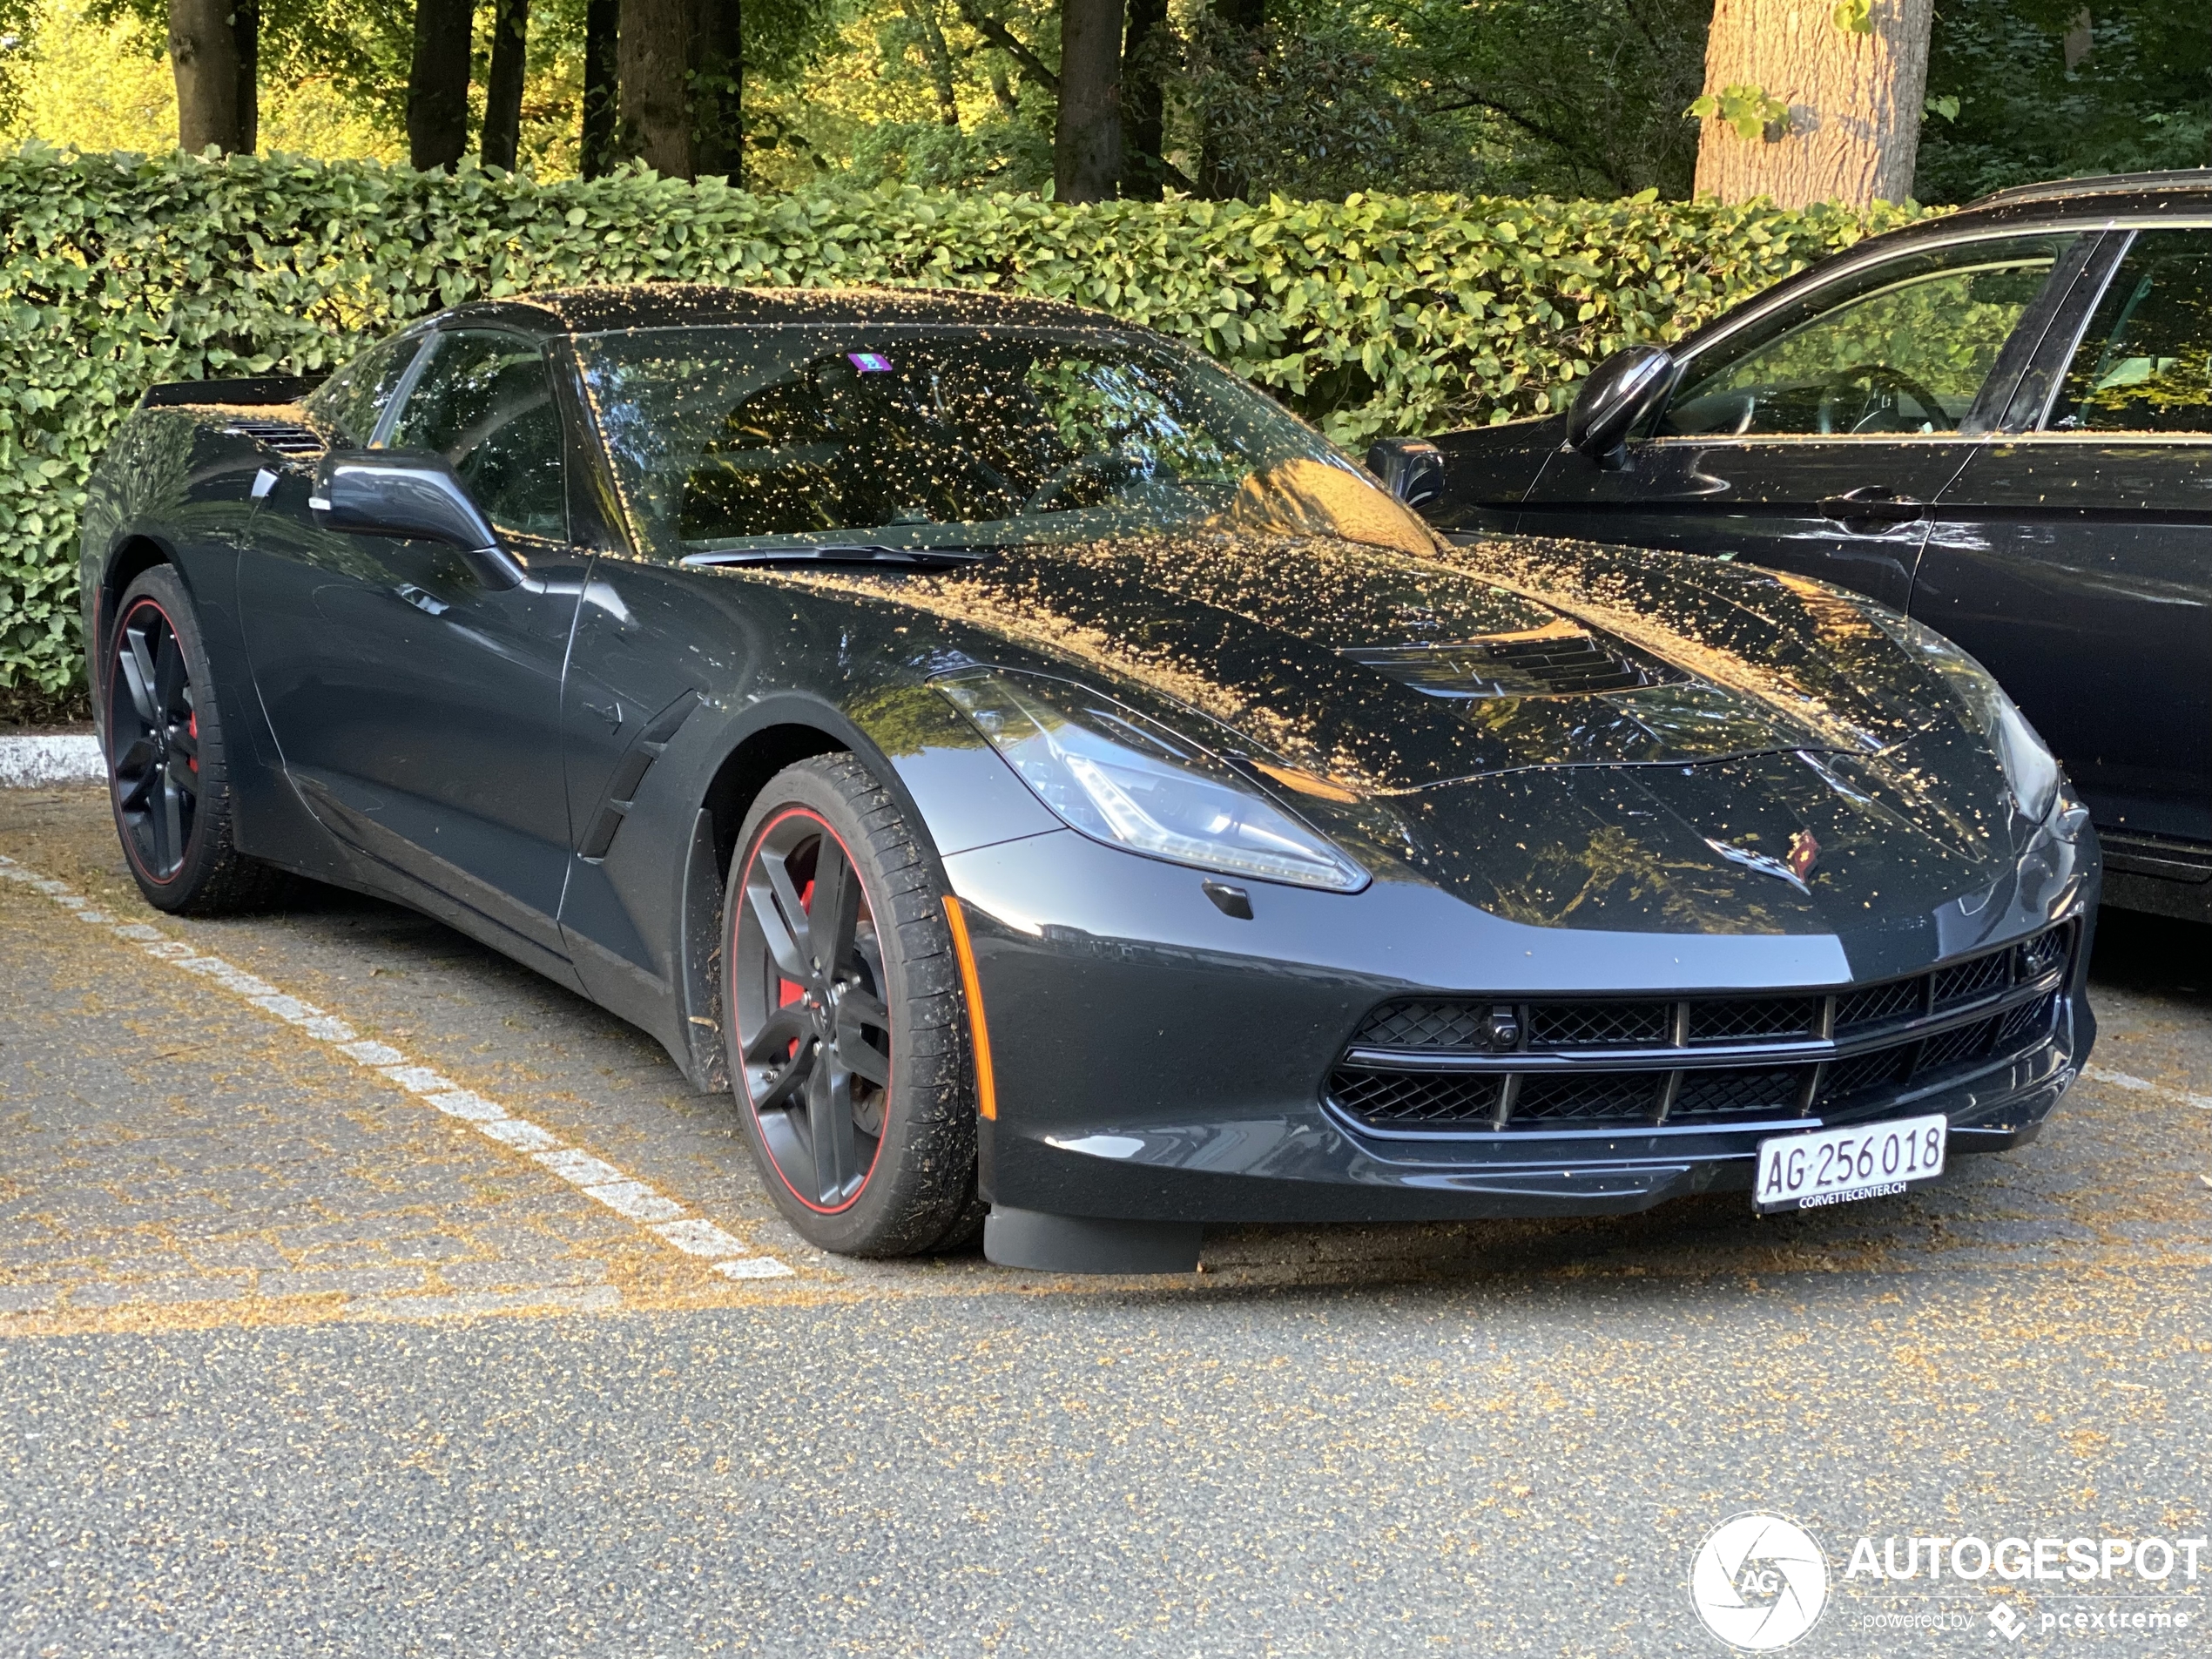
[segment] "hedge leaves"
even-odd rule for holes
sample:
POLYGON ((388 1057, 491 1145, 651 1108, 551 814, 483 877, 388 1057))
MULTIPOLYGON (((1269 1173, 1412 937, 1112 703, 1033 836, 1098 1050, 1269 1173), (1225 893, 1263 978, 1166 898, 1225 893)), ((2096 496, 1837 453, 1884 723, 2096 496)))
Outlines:
POLYGON ((118 422, 152 382, 272 371, 323 372, 395 324, 466 300, 586 282, 685 280, 761 285, 982 286, 1072 300, 1193 342, 1272 391, 1347 445, 1382 432, 1423 433, 1550 410, 1566 386, 1626 341, 1672 339, 1746 294, 1903 215, 1676 204, 1355 196, 1340 202, 1058 204, 892 187, 767 197, 633 173, 554 185, 468 166, 453 177, 359 162, 66 154, 34 142, 0 160, 0 685, 60 692, 82 671, 75 599, 76 521, 87 477, 118 422))

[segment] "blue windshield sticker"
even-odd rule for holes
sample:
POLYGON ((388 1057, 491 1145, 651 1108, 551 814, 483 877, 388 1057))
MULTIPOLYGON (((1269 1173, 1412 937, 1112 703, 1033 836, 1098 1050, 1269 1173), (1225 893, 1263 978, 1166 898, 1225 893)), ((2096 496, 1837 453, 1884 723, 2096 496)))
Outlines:
POLYGON ((861 373, 888 372, 894 367, 887 357, 875 353, 860 352, 847 354, 848 361, 861 373))

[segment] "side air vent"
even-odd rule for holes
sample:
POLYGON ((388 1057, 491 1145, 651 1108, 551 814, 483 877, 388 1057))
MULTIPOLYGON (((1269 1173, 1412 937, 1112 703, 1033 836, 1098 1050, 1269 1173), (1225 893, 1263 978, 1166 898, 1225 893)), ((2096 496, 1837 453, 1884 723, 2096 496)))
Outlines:
POLYGON ((687 691, 663 711, 645 729, 617 765, 608 784, 604 800, 578 848, 578 855, 589 862, 603 860, 632 805, 642 781, 701 699, 696 691, 687 691))
POLYGON ((226 429, 231 433, 250 438, 262 446, 289 456, 320 455, 327 446, 312 428, 298 422, 253 420, 232 421, 226 429))
POLYGON ((1679 682, 1686 678, 1679 670, 1562 622, 1521 635, 1500 636, 1451 644, 1345 649, 1339 654, 1428 696, 1458 698, 1587 696, 1679 682))

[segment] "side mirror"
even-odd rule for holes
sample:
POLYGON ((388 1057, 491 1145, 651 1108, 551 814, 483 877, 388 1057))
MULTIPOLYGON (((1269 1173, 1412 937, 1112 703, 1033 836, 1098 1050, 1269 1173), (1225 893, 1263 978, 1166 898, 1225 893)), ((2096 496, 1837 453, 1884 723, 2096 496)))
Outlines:
POLYGON ((1446 486, 1446 471, 1443 454, 1432 442, 1413 438, 1382 438, 1375 441, 1367 453, 1366 466, 1394 498, 1407 508, 1417 509, 1443 496, 1446 486))
POLYGON ((526 572, 499 544, 495 531, 442 456, 374 450, 337 453, 326 457, 317 468, 308 502, 320 525, 342 532, 440 542, 457 548, 476 578, 488 589, 508 590, 522 584, 526 572))
POLYGON ((1670 386, 1675 365, 1670 354, 1656 346, 1643 345, 1627 347, 1600 364, 1584 381, 1568 411, 1566 436, 1568 446, 1595 459, 1619 449, 1640 421, 1652 411, 1670 386))

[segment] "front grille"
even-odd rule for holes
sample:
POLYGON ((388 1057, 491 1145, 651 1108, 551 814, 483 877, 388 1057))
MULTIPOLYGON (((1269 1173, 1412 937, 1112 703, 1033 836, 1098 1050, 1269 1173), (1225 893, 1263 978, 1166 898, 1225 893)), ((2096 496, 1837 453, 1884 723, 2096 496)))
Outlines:
POLYGON ((1369 1123, 1382 1124, 1459 1122, 1494 1116, 1502 1080, 1494 1076, 1400 1073, 1346 1069, 1339 1071, 1332 1080, 1332 1094, 1344 1108, 1369 1123))
POLYGON ((1771 1115, 1795 1112, 1801 1095, 1806 1068, 1734 1069, 1685 1073, 1670 1120, 1692 1120, 1741 1114, 1771 1115))
POLYGON ((1459 1001, 1409 1001, 1388 1004, 1379 1009, 1363 1025, 1355 1041, 1363 1045, 1386 1048, 1447 1049, 1487 1048, 1487 1008, 1459 1001))
POLYGON ((1670 1042, 1673 1005, 1667 1002, 1588 1001, 1531 1004, 1527 1023, 1529 1048, 1549 1050, 1593 1047, 1665 1047, 1670 1042))
POLYGON ((1689 1039, 1693 1045, 1737 1042, 1807 1039, 1817 1035, 1822 999, 1815 997, 1723 999, 1690 1001, 1689 1039))
POLYGON ((1925 1011, 1925 976, 1854 989, 1838 996, 1836 1023, 1838 1032, 1880 1024, 1919 1015, 1925 1011))
POLYGON ((1552 1119, 1612 1119, 1649 1116, 1656 1109, 1667 1074, 1662 1072, 1622 1071, 1581 1076, 1532 1077, 1524 1081, 1513 1116, 1552 1119))
POLYGON ((2075 930, 2068 922, 2026 941, 1912 975, 1825 995, 1801 992, 1682 998, 1558 999, 1515 1003, 1487 998, 1401 999, 1372 1011, 1329 1078, 1329 1097, 1353 1116, 1378 1127, 1484 1128, 1528 1129, 1714 1122, 1821 1112, 1872 1094, 1900 1092, 1962 1068, 2020 1055, 2047 1041, 2059 1010, 2057 979, 2072 959, 2075 930), (1717 1058, 1733 1044, 1746 1050, 1741 1065, 1689 1063, 1717 1058), (1393 1062, 1394 1054, 1437 1056, 1419 1068, 1393 1062), (1993 1004, 1987 1016, 1954 1024, 1961 1013, 1993 1004), (1804 1045, 1761 1059, 1761 1045, 1804 1045))
POLYGON ((1996 953, 1937 971, 1933 977, 1933 1006, 1939 1010, 1980 999, 2006 987, 2010 981, 2012 953, 1996 953))

